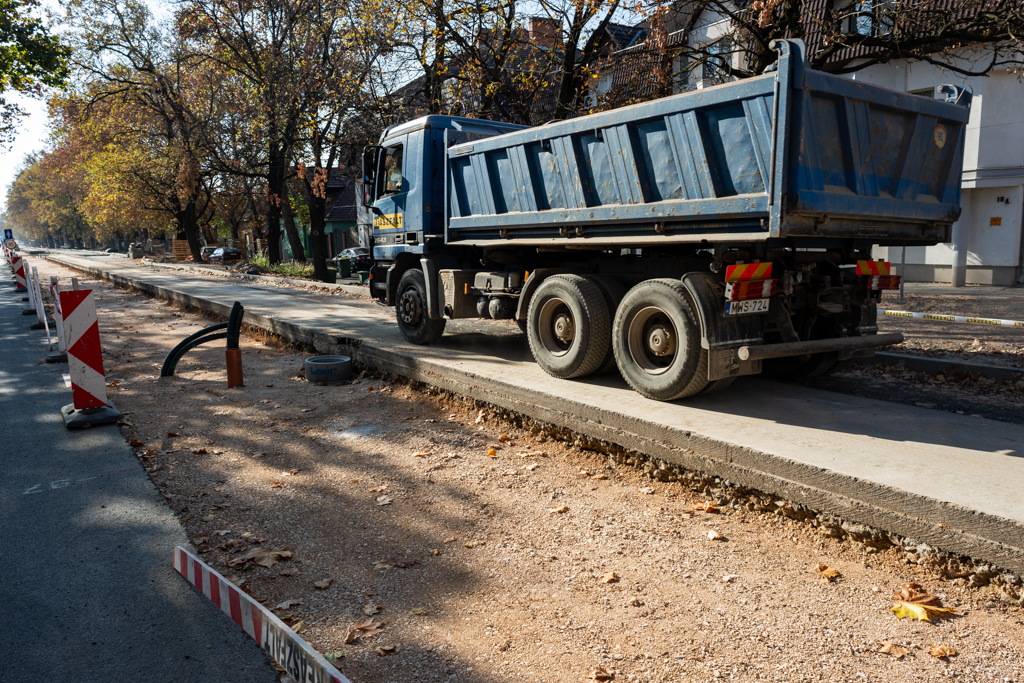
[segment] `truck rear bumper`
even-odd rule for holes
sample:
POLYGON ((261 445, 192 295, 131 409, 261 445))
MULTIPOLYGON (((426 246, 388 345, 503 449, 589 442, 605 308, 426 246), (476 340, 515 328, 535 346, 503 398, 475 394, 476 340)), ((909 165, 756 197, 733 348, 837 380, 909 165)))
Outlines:
POLYGON ((900 343, 904 340, 903 334, 898 332, 857 337, 849 337, 786 343, 740 347, 737 352, 738 358, 742 361, 760 360, 828 352, 848 352, 900 343))

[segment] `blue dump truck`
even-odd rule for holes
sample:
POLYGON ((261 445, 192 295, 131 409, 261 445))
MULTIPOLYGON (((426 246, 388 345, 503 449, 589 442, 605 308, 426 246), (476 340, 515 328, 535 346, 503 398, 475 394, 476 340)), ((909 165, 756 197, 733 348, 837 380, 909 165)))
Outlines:
POLYGON ((429 345, 441 339, 447 319, 482 318, 517 320, 540 367, 557 378, 576 378, 616 368, 633 389, 654 400, 672 400, 723 389, 737 377, 761 372, 790 379, 826 373, 845 359, 872 354, 876 347, 902 341, 901 334, 878 334, 875 309, 883 290, 899 287, 887 263, 870 260, 872 245, 920 246, 946 242, 960 213, 960 178, 971 95, 959 87, 941 86, 945 101, 888 90, 805 68, 804 47, 800 41, 776 41, 776 69, 761 76, 535 128, 448 116, 428 116, 390 127, 363 154, 367 207, 374 213, 371 295, 395 307, 400 330, 410 342, 429 345))

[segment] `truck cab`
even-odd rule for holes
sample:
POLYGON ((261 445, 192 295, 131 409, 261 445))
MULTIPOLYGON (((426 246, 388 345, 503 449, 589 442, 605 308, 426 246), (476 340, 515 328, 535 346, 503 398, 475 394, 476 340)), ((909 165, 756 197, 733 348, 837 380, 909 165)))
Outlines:
POLYGON ((448 147, 523 129, 526 126, 461 117, 431 115, 388 127, 382 134, 379 143, 366 149, 363 158, 364 185, 369 196, 364 198, 373 214, 373 256, 375 263, 371 276, 371 290, 374 297, 393 303, 394 287, 406 268, 418 264, 422 255, 441 252, 444 247, 446 196, 445 185, 445 154, 448 147))

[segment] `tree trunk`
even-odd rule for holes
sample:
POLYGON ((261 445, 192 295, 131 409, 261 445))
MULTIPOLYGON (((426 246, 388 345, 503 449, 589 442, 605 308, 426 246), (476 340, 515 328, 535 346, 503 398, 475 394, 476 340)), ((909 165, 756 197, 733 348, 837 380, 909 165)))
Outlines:
POLYGON ((194 199, 176 214, 176 219, 178 223, 179 232, 183 234, 188 243, 194 262, 198 263, 202 263, 202 247, 199 240, 198 227, 196 223, 196 205, 194 199))
POLYGON ((282 198, 282 209, 285 229, 294 260, 301 262, 306 262, 306 257, 305 250, 296 224, 290 201, 289 191, 286 184, 284 189, 285 193, 282 198))
POLYGON ((268 244, 267 254, 270 264, 276 264, 281 262, 282 256, 280 243, 281 229, 282 204, 285 199, 285 178, 284 149, 272 141, 269 152, 269 164, 267 180, 268 186, 268 196, 266 220, 266 237, 268 244))
POLYGON ((310 218, 310 249, 313 262, 315 279, 322 281, 327 281, 327 239, 325 231, 326 199, 315 194, 307 189, 307 200, 309 204, 310 218))

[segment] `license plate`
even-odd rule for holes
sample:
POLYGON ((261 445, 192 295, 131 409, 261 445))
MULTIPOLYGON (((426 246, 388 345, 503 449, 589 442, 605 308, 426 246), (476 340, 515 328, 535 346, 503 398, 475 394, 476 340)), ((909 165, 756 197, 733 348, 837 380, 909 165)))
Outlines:
POLYGON ((766 313, 768 312, 770 299, 767 298, 763 299, 753 299, 737 301, 728 301, 725 305, 725 315, 730 316, 766 313))

